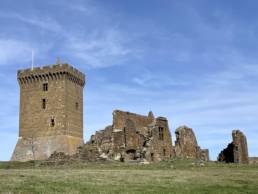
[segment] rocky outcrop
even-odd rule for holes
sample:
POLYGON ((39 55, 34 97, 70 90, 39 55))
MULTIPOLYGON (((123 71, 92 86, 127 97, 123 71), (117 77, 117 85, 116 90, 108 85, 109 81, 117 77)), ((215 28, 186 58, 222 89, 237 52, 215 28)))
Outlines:
POLYGON ((186 126, 182 126, 178 128, 177 128, 175 134, 176 132, 176 138, 175 145, 174 150, 175 148, 175 153, 176 157, 183 158, 199 159, 201 160, 208 161, 209 159, 209 154, 207 149, 201 149, 198 145, 195 135, 192 129, 186 126))
POLYGON ((232 137, 233 141, 223 150, 221 152, 218 157, 218 161, 220 162, 233 163, 249 163, 248 152, 247 142, 246 137, 240 130, 233 130, 232 133, 232 137))

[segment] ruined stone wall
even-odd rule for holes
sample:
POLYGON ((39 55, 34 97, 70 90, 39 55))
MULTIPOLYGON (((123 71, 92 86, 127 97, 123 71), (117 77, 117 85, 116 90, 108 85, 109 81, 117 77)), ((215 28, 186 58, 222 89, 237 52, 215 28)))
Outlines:
POLYGON ((144 136, 145 138, 148 134, 148 125, 150 125, 153 121, 154 123, 154 117, 152 113, 150 112, 148 116, 145 116, 133 113, 118 110, 114 110, 116 111, 113 111, 113 121, 112 125, 113 129, 113 144, 114 156, 115 158, 124 157, 127 159, 132 159, 136 156, 136 152, 141 152, 142 147, 144 140, 144 136), (129 157, 126 156, 129 155, 129 157))
POLYGON ((149 148, 147 145, 147 149, 146 158, 150 161, 156 161, 167 160, 173 157, 172 146, 172 139, 167 119, 163 117, 158 117, 155 121, 154 126, 152 126, 150 132, 151 134, 149 144, 149 148))
MULTIPOLYGON (((83 88, 85 81, 85 75, 67 64, 62 65, 44 66, 45 67, 31 69, 21 70, 18 71, 17 76, 20 87, 20 110, 19 139, 13 155, 12 160, 26 160, 27 152, 32 143, 35 144, 36 159, 41 159, 48 156, 53 151, 62 151, 68 154, 74 153, 77 147, 82 144, 83 140, 83 88), (63 144, 62 149, 59 146, 63 144)), ((27 159, 30 159, 29 155, 27 159)))
MULTIPOLYGON (((125 161, 129 161, 134 160, 141 161, 145 160, 150 161, 159 161, 168 159, 172 157, 172 143, 171 136, 168 124, 167 119, 163 117, 155 118, 151 112, 146 116, 116 110, 113 114, 113 124, 102 130, 98 132, 93 136, 91 137, 90 141, 85 144, 85 150, 87 146, 90 149, 95 146, 99 149, 98 158, 107 158, 115 160, 125 161)), ((87 153, 86 149, 84 152, 87 153)))
POLYGON ((188 126, 184 126, 177 128, 175 134, 176 132, 175 150, 176 155, 177 157, 190 158, 196 159, 197 157, 197 152, 198 146, 197 141, 192 129, 187 127, 188 126))
POLYGON ((198 152, 199 155, 198 158, 199 159, 203 161, 209 161, 209 150, 207 149, 200 149, 199 147, 198 152))
POLYGON ((111 154, 113 149, 113 143, 112 130, 113 132, 112 126, 108 126, 104 129, 105 130, 97 131, 95 135, 92 136, 89 143, 94 144, 98 147, 99 151, 106 154, 111 154))
POLYGON ((149 116, 145 116, 133 113, 118 110, 114 110, 116 111, 113 111, 113 129, 116 130, 120 130, 124 129, 124 128, 126 124, 127 120, 129 120, 133 121, 134 124, 136 129, 140 130, 141 129, 148 126, 148 125, 152 123, 154 118, 151 116, 154 116, 150 113, 149 112, 149 116))
POLYGON ((186 126, 182 126, 178 128, 177 128, 175 134, 176 132, 176 138, 175 145, 174 150, 175 148, 175 153, 176 157, 183 158, 199 159, 201 160, 208 161, 209 159, 209 151, 206 149, 201 149, 198 145, 195 135, 192 129, 186 126))
POLYGON ((233 142, 234 146, 233 150, 234 156, 234 163, 248 163, 248 154, 247 141, 245 135, 239 130, 233 130, 232 135, 233 142))
POLYGON ((248 153, 247 141, 245 135, 239 130, 233 130, 232 133, 232 137, 233 141, 229 144, 228 144, 227 148, 223 149, 220 153, 218 157, 218 161, 222 162, 231 163, 247 163, 249 162, 248 153))

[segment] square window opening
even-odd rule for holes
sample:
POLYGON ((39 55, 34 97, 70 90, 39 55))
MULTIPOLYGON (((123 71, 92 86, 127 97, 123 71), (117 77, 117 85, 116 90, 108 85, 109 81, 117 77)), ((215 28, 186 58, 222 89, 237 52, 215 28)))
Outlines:
POLYGON ((46 109, 46 99, 42 99, 42 109, 46 109))
POLYGON ((44 83, 43 86, 43 91, 48 91, 48 83, 44 83))
POLYGON ((76 101, 75 106, 76 110, 80 109, 79 108, 79 103, 77 102, 76 101))
POLYGON ((54 127, 55 125, 55 119, 53 118, 52 117, 50 123, 51 127, 54 127))
POLYGON ((160 140, 164 140, 164 128, 163 127, 159 127, 159 138, 160 140))

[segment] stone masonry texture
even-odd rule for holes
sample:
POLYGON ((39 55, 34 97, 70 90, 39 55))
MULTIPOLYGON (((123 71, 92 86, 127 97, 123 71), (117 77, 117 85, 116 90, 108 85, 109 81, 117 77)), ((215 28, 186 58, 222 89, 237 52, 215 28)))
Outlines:
MULTIPOLYGON (((20 88, 20 93, 19 138, 12 156, 11 160, 16 161, 41 160, 49 159, 54 162, 56 157, 59 162, 63 158, 68 158, 92 161, 101 160, 110 160, 140 162, 158 162, 164 160, 168 160, 175 157, 188 158, 209 161, 209 149, 201 149, 198 145, 195 135, 192 129, 185 126, 179 127, 176 131, 176 137, 175 146, 172 145, 172 138, 168 124, 168 120, 164 117, 155 117, 151 111, 146 116, 125 111, 117 110, 113 111, 113 120, 112 124, 92 135, 89 141, 84 144, 83 139, 83 90, 85 83, 85 75, 68 64, 56 64, 58 65, 47 66, 32 69, 18 70, 17 77, 20 88)), ((234 153, 237 159, 245 162, 246 158, 245 153, 247 149, 244 142, 245 138, 237 133, 233 137, 234 143, 239 148, 234 153)))
POLYGON ((175 133, 176 133, 175 149, 175 153, 176 157, 183 158, 199 159, 204 161, 208 161, 209 159, 209 154, 208 149, 201 149, 198 145, 195 135, 192 129, 186 126, 182 126, 178 128, 177 128, 175 133))
POLYGON ((112 125, 108 126, 104 130, 98 131, 91 137, 90 141, 85 144, 82 149, 80 148, 81 157, 85 157, 90 160, 97 160, 98 158, 122 161, 145 161, 154 162, 169 159, 173 156, 172 141, 167 119, 163 117, 154 118, 152 111, 146 116, 128 112, 117 110, 113 111, 113 121, 112 125))
POLYGON ((83 144, 83 88, 85 84, 85 75, 68 64, 57 64, 59 65, 46 66, 39 68, 19 70, 17 74, 17 78, 20 86, 20 103, 19 138, 11 160, 25 161, 34 159, 39 160, 48 158, 54 151, 63 152, 70 155, 76 153, 77 147, 83 144))
POLYGON ((209 161, 209 153, 208 149, 200 149, 197 143, 193 130, 185 126, 178 128, 176 132, 177 136, 176 145, 174 148, 172 145, 172 139, 167 119, 164 117, 159 117, 155 118, 152 112, 149 112, 148 116, 141 115, 129 112, 118 110, 113 111, 113 121, 112 125, 108 126, 103 130, 97 131, 85 145, 79 149, 78 157, 83 159, 92 161, 102 159, 125 161, 153 162, 157 162, 162 160, 166 160, 177 157, 197 159, 205 161, 209 161))
POLYGON ((232 137, 233 141, 223 150, 221 152, 218 157, 218 161, 222 162, 231 163, 245 163, 245 164, 249 163, 248 150, 246 136, 239 130, 233 130, 232 133, 232 137))

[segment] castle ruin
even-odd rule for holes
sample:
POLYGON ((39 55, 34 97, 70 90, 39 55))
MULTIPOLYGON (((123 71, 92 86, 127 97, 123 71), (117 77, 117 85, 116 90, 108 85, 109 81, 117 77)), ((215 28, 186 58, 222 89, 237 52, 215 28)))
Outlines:
MULTIPOLYGON (((54 153, 59 153, 58 156, 64 155, 92 161, 100 159, 124 161, 156 162, 173 158, 188 158, 205 161, 209 161, 209 153, 208 149, 201 149, 197 142, 195 135, 192 129, 186 126, 182 126, 176 129, 176 137, 175 146, 172 145, 172 138, 168 124, 168 120, 164 117, 155 117, 151 111, 147 116, 119 110, 113 111, 113 121, 111 125, 102 130, 96 132, 87 143, 83 143, 83 90, 85 83, 85 75, 68 64, 56 64, 58 65, 47 66, 32 69, 18 70, 17 77, 20 88, 20 105, 19 138, 11 159, 15 161, 44 160, 50 157, 54 153)), ((218 161, 224 162, 243 163, 248 163, 248 154, 247 141, 245 136, 240 130, 233 130, 232 135, 233 141, 218 155, 218 161)), ((252 162, 256 162, 257 158, 249 158, 252 162)))
POLYGON ((127 161, 150 162, 158 162, 164 160, 168 160, 175 157, 180 158, 209 161, 209 153, 207 149, 201 149, 198 145, 193 130, 185 126, 180 127, 176 131, 176 138, 175 146, 172 145, 172 139, 167 119, 164 117, 159 117, 155 118, 152 112, 149 112, 148 116, 145 116, 119 110, 115 110, 113 113, 113 121, 112 125, 108 126, 104 129, 96 132, 96 134, 91 136, 90 140, 83 146, 79 148, 76 156, 83 160, 88 160, 93 161, 106 159, 107 160, 127 161))

